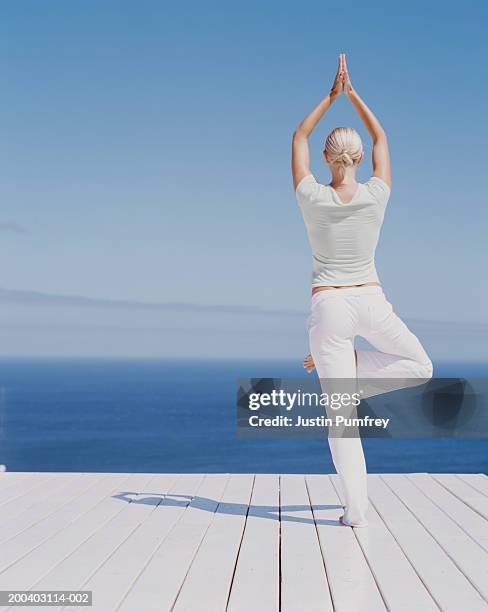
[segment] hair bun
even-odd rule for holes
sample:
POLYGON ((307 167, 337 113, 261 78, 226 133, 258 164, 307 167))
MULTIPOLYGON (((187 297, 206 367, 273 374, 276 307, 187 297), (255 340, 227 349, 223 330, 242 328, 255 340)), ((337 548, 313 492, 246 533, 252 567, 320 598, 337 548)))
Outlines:
POLYGON ((327 163, 334 165, 341 175, 344 176, 346 168, 359 164, 363 155, 363 146, 359 134, 352 127, 336 127, 328 136, 325 143, 324 152, 327 163))
POLYGON ((347 150, 344 150, 338 154, 333 162, 338 163, 347 166, 351 166, 355 163, 354 162, 351 156, 347 150))

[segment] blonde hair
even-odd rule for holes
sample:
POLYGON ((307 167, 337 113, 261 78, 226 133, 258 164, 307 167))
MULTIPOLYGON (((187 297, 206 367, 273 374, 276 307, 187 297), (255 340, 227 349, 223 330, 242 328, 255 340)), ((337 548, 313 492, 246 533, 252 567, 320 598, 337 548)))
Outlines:
POLYGON ((324 151, 327 161, 339 169, 339 172, 342 178, 345 173, 345 168, 349 166, 358 165, 362 158, 363 154, 363 147, 361 139, 356 130, 350 127, 337 127, 329 134, 326 140, 324 151))

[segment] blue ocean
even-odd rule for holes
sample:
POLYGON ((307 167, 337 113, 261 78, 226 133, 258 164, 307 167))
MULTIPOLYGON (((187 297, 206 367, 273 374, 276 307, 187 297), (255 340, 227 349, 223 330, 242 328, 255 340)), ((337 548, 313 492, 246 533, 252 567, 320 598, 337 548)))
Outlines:
MULTIPOLYGON (((238 438, 236 431, 236 380, 245 377, 304 377, 304 372, 300 363, 273 361, 198 361, 69 359, 58 360, 3 359, 0 363, 0 461, 10 471, 194 472, 268 472, 313 473, 334 471, 325 439, 290 439, 244 440, 238 438)), ((363 439, 369 472, 488 472, 488 440, 484 439, 363 439)), ((464 363, 460 364, 435 364, 435 376, 486 378, 486 364, 464 363)))

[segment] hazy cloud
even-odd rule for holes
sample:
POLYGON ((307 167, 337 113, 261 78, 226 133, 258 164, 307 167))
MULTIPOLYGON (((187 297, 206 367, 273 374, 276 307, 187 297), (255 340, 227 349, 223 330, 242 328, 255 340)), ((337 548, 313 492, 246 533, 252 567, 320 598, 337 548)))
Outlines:
POLYGON ((125 300, 90 298, 74 295, 65 295, 53 294, 24 290, 15 290, 0 288, 0 303, 13 303, 37 306, 49 306, 80 307, 117 310, 132 310, 137 311, 141 310, 156 311, 176 311, 180 313, 218 313, 236 315, 250 315, 254 314, 261 315, 279 315, 297 317, 305 317, 306 313, 294 310, 282 309, 269 309, 256 306, 213 304, 180 303, 176 302, 156 303, 140 302, 132 300, 125 300))
POLYGON ((28 230, 22 226, 16 223, 12 222, 0 222, 0 232, 10 232, 18 234, 27 234, 28 230))
MULTIPOLYGON (((95 299, 78 296, 66 296, 30 291, 0 288, 0 357, 23 356, 53 357, 72 356, 97 357, 177 358, 295 359, 298 363, 308 351, 307 312, 284 311, 228 305, 157 303, 95 299)), ((434 361, 486 361, 486 346, 488 342, 488 324, 406 319, 407 323, 418 336, 434 361)))

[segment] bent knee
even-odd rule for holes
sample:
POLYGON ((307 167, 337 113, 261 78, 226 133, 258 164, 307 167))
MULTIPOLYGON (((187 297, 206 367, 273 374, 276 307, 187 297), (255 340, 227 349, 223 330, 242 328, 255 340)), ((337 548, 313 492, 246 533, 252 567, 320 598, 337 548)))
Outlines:
POLYGON ((431 360, 427 359, 426 361, 420 362, 418 364, 418 377, 420 378, 427 379, 431 379, 433 375, 433 365, 431 360))

